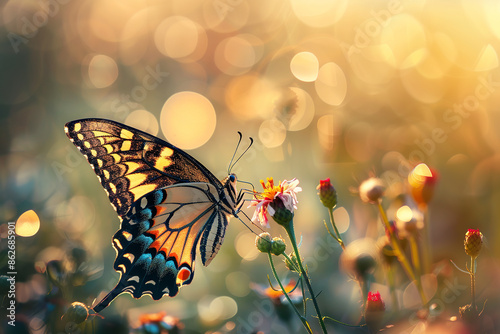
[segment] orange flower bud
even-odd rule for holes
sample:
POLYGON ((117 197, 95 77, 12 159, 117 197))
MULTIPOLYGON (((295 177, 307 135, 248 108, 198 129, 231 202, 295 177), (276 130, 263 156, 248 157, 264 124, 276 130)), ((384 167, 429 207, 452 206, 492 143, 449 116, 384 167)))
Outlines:
POLYGON ((438 180, 438 172, 430 168, 422 163, 417 165, 408 176, 408 182, 410 187, 410 191, 414 200, 419 206, 423 206, 428 204, 432 198, 434 193, 434 189, 436 184, 438 180))

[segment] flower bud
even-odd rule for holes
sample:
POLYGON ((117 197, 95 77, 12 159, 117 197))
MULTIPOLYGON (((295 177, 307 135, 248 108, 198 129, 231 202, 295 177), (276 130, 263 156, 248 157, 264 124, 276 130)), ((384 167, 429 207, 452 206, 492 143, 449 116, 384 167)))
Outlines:
POLYGON ((88 309, 86 305, 80 302, 73 302, 63 316, 64 320, 68 322, 72 322, 76 324, 79 324, 87 320, 89 314, 88 309))
POLYGON ((465 252, 470 256, 474 258, 476 258, 479 254, 481 250, 483 241, 483 237, 482 233, 478 230, 472 229, 468 229, 468 230, 465 236, 464 244, 465 248, 465 252))
POLYGON ((368 297, 366 302, 365 313, 365 320, 367 325, 372 333, 376 333, 380 329, 384 314, 385 310, 385 304, 382 299, 378 291, 375 293, 369 292, 368 297))
POLYGON ((420 206, 425 206, 429 203, 433 196, 435 186, 438 180, 438 175, 435 170, 431 169, 423 163, 417 165, 408 176, 408 182, 412 196, 416 203, 420 206))
POLYGON ((320 180, 320 184, 316 187, 319 191, 318 193, 320 200, 324 206, 331 209, 335 207, 337 203, 337 194, 335 188, 331 185, 330 180, 330 178, 328 178, 324 180, 320 180))
POLYGON ((286 245, 284 240, 283 239, 279 237, 275 237, 274 239, 273 237, 271 248, 271 253, 277 256, 278 256, 284 253, 286 249, 286 245))
POLYGON ((296 269, 299 268, 297 258, 294 252, 293 252, 289 254, 288 258, 285 258, 284 263, 285 261, 285 265, 287 268, 288 269, 293 272, 300 272, 296 269))
POLYGON ((275 221, 276 222, 280 225, 284 227, 288 227, 288 225, 291 221, 293 217, 293 213, 286 207, 281 198, 277 197, 270 203, 269 208, 269 213, 275 221))
POLYGON ((372 239, 366 238, 364 239, 358 239, 348 244, 340 256, 340 268, 348 274, 356 278, 363 279, 373 272, 376 266, 378 256, 376 243, 372 239))
POLYGON ((257 248, 260 252, 267 253, 271 251, 272 244, 273 242, 271 236, 268 232, 265 232, 260 234, 260 235, 256 237, 255 244, 257 248))
POLYGON ((376 204, 382 197, 385 191, 385 186, 382 180, 378 178, 372 177, 360 183, 359 191, 360 197, 364 202, 369 203, 376 204))
POLYGON ((66 275, 66 271, 63 267, 63 265, 61 261, 57 260, 51 260, 53 261, 49 261, 46 265, 46 271, 51 282, 57 285, 57 286, 61 286, 63 283, 64 279, 66 275))

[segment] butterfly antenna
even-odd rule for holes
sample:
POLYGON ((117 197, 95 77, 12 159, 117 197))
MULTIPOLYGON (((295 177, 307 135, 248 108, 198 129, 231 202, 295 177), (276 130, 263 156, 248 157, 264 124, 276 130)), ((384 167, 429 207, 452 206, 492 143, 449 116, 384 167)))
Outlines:
POLYGON ((239 139, 235 150, 231 159, 230 163, 228 167, 228 172, 227 174, 229 175, 232 168, 233 161, 236 155, 236 153, 238 149, 242 139, 242 134, 239 130, 238 132, 239 136, 239 139))
MULTIPOLYGON (((249 137, 250 141, 250 143, 243 153, 240 155, 236 161, 232 162, 233 158, 231 161, 232 165, 231 163, 228 170, 228 175, 234 166, 243 156, 250 148, 253 144, 254 141, 252 137, 249 137)), ((238 146, 241 141, 242 134, 239 132, 238 132, 240 136, 240 140, 238 144, 238 146)), ((234 159, 234 154, 233 157, 234 159)))

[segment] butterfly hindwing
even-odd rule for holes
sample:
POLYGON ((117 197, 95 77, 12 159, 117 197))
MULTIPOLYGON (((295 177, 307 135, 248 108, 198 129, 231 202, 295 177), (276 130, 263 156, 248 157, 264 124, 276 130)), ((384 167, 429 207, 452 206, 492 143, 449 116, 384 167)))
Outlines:
POLYGON ((203 265, 208 265, 219 249, 224 237, 227 221, 226 215, 214 205, 218 198, 212 198, 214 187, 206 183, 189 183, 176 185, 156 190, 144 196, 136 202, 123 220, 121 227, 113 236, 113 245, 117 252, 114 268, 121 276, 118 285, 93 309, 98 312, 108 305, 117 295, 127 292, 138 298, 145 294, 150 295, 156 301, 164 295, 176 296, 180 286, 190 284, 194 275, 194 263, 198 244, 203 265))
POLYGON ((110 201, 121 218, 126 214, 134 201, 153 190, 178 183, 193 182, 206 182, 216 185, 219 189, 223 187, 218 179, 200 163, 189 155, 167 142, 136 129, 112 121, 100 119, 83 119, 67 123, 65 129, 67 135, 87 159, 91 165, 108 195, 110 201))

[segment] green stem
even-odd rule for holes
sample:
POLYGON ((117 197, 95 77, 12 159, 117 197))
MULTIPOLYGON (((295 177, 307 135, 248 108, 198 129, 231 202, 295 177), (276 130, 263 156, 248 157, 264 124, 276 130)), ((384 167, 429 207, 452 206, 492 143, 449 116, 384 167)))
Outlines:
POLYGON ((335 233, 337 236, 337 240, 344 251, 345 249, 345 245, 337 228, 334 219, 333 212, 333 208, 328 208, 329 213, 330 217, 330 221, 332 226, 333 226, 335 233))
POLYGON ((386 264, 385 266, 387 273, 387 278, 389 287, 394 310, 397 311, 399 310, 399 306, 398 299, 396 293, 395 283, 394 272, 393 268, 391 264, 386 264))
POLYGON ((316 311, 320 325, 324 334, 327 334, 326 326, 325 326, 323 317, 316 299, 316 296, 310 283, 309 277, 304 269, 300 255, 297 245, 294 231, 293 218, 286 227, 286 224, 284 227, 291 241, 297 260, 302 275, 311 296, 312 301, 316 311))
POLYGON ((281 289, 285 297, 294 311, 301 321, 308 333, 313 334, 312 329, 311 329, 309 324, 305 318, 299 312, 295 306, 292 302, 288 294, 283 286, 281 281, 278 276, 273 262, 271 253, 269 251, 268 253, 268 257, 271 267, 273 274, 281 289))
POLYGON ((419 253, 418 244, 414 235, 412 234, 411 233, 409 237, 412 262, 415 269, 415 273, 417 280, 418 285, 421 285, 421 267, 419 253))
POLYGON ((424 220, 424 227, 422 233, 423 238, 422 242, 423 246, 422 248, 423 268, 423 273, 429 273, 431 268, 431 254, 432 252, 430 240, 429 223, 430 222, 429 215, 428 206, 426 205, 421 207, 421 211, 423 212, 424 220))
POLYGON ((471 306, 474 311, 478 308, 476 307, 475 288, 475 263, 476 259, 475 257, 471 257, 471 268, 470 272, 471 282, 471 293, 472 301, 471 306))
POLYGON ((417 280, 412 268, 409 262, 401 248, 397 239, 393 232, 384 209, 383 208, 380 199, 377 203, 380 214, 385 225, 386 229, 389 233, 391 241, 391 244, 396 255, 403 268, 410 279, 411 280, 416 282, 417 289, 420 295, 423 305, 427 305, 427 300, 425 295, 421 284, 419 280, 417 280))

